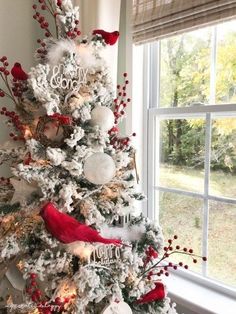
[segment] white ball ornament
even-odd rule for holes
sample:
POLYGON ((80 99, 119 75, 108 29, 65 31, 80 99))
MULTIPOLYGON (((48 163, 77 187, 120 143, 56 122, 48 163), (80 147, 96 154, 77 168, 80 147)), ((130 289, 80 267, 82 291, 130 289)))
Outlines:
POLYGON ((103 106, 96 106, 91 112, 91 124, 94 126, 99 126, 102 130, 107 131, 108 131, 114 126, 114 122, 115 120, 113 111, 107 107, 103 106))
POLYGON ((130 307, 127 303, 123 302, 115 303, 117 302, 113 302, 100 314, 132 314, 132 311, 130 307))
POLYGON ((97 152, 99 153, 95 153, 86 159, 84 165, 84 174, 86 179, 92 183, 95 184, 99 185, 108 183, 115 176, 116 168, 115 163, 111 156, 105 153, 97 152))

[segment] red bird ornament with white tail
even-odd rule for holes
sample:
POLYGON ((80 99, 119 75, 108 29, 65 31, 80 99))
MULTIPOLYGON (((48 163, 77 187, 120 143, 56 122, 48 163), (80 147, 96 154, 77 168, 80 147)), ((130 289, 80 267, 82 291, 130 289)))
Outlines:
POLYGON ((91 243, 96 242, 107 244, 122 245, 121 240, 117 239, 108 239, 104 238, 94 229, 86 225, 81 223, 74 218, 67 214, 61 212, 55 207, 53 203, 49 202, 41 209, 40 214, 43 219, 45 223, 45 227, 51 235, 64 244, 68 244, 77 241, 82 241, 91 243))
POLYGON ((93 31, 93 35, 101 35, 107 45, 114 45, 117 41, 119 37, 119 32, 117 31, 111 32, 107 32, 103 30, 99 29, 97 29, 93 31))

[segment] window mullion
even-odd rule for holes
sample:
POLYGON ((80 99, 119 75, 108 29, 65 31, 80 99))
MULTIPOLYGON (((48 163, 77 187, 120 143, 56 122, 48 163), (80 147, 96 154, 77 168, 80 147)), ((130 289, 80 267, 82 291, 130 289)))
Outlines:
POLYGON ((211 54, 210 79, 210 104, 215 104, 216 100, 216 72, 217 46, 217 28, 215 25, 212 29, 211 44, 211 54))
MULTIPOLYGON (((203 256, 208 256, 208 236, 209 214, 209 197, 208 199, 209 193, 210 172, 211 150, 211 113, 207 113, 206 116, 206 120, 205 141, 205 167, 204 188, 204 197, 203 218, 203 235, 202 252, 203 256)), ((207 264, 203 262, 203 275, 206 276, 207 274, 207 264)))

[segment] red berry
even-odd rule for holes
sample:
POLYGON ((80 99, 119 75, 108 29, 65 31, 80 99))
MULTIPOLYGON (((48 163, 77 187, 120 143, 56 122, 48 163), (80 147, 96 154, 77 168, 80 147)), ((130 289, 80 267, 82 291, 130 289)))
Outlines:
POLYGON ((15 135, 12 133, 9 134, 10 137, 14 137, 15 135))
POLYGON ((10 64, 8 62, 4 62, 4 66, 6 67, 10 64))
POLYGON ((191 253, 193 253, 193 249, 189 249, 189 253, 193 254, 191 253))
POLYGON ((46 37, 50 37, 50 33, 48 32, 46 32, 45 35, 46 37))
POLYGON ((165 276, 169 276, 169 273, 167 272, 166 271, 165 276))
POLYGON ((77 35, 80 36, 81 34, 81 32, 79 31, 77 31, 77 35))
POLYGON ((41 41, 40 39, 39 39, 37 39, 37 43, 39 43, 40 45, 41 41))
MULTIPOLYGON (((37 282, 35 281, 31 281, 31 286, 36 286, 37 284, 37 282)), ((15 138, 14 139, 15 141, 15 138)))
POLYGON ((182 268, 183 264, 182 262, 181 262, 179 262, 179 266, 181 266, 182 268))
POLYGON ((8 108, 4 107, 3 106, 2 111, 6 111, 7 109, 8 108))
POLYGON ((177 250, 181 248, 180 247, 178 244, 176 247, 177 250))
POLYGON ((32 295, 31 299, 32 299, 33 302, 37 302, 38 301, 38 297, 36 295, 32 295))
POLYGON ((38 297, 40 297, 42 294, 40 290, 38 289, 35 290, 35 295, 38 297))
POLYGON ((30 276, 31 279, 33 279, 37 278, 37 274, 33 273, 31 273, 30 276))
POLYGON ((62 3, 62 1, 60 0, 57 1, 57 6, 61 7, 62 3))
POLYGON ((40 4, 41 2, 41 4, 44 3, 45 0, 38 0, 40 4))
POLYGON ((177 270, 177 266, 175 264, 173 267, 174 270, 177 270))
POLYGON ((127 80, 126 79, 125 84, 129 84, 129 81, 127 80))
POLYGON ((5 70, 4 73, 7 77, 10 73, 8 70, 5 70))
POLYGON ((6 55, 5 57, 4 55, 1 60, 2 60, 2 62, 6 61, 7 59, 6 55))
POLYGON ((128 77, 126 76, 129 74, 125 73, 123 75, 124 77, 128 77))
POLYGON ((193 263, 197 263, 197 259, 193 259, 193 263))
POLYGON ((0 91, 0 97, 4 97, 5 95, 6 94, 2 91, 0 91))
POLYGON ((58 305, 61 305, 62 301, 61 303, 61 299, 62 298, 58 297, 55 299, 55 303, 58 305))
POLYGON ((123 97, 126 97, 127 94, 125 93, 123 93, 123 97))
POLYGON ((120 89, 120 85, 117 85, 117 89, 120 89))
POLYGON ((37 5, 35 4, 32 6, 35 11, 37 9, 37 5))
POLYGON ((178 239, 178 236, 176 235, 174 235, 174 239, 178 239))
POLYGON ((41 8, 42 10, 46 10, 46 5, 42 5, 41 8))
POLYGON ((188 269, 188 265, 185 265, 184 268, 187 269, 188 269))
POLYGON ((202 257, 203 262, 204 261, 207 261, 207 257, 202 257))
POLYGON ((5 71, 4 67, 0 67, 0 72, 4 72, 5 71))
POLYGON ((186 252, 187 252, 187 248, 183 248, 183 251, 186 252))
POLYGON ((75 24, 78 25, 79 24, 79 20, 75 20, 75 24))
POLYGON ((132 100, 129 98, 128 97, 127 102, 130 102, 132 100))

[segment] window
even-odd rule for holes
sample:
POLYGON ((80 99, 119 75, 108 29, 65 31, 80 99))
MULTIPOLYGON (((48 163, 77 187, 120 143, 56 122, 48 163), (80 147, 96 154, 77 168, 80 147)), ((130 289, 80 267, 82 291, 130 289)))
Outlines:
POLYGON ((192 246, 194 251, 208 257, 208 263, 188 263, 192 271, 197 273, 206 279, 212 279, 217 286, 225 285, 233 289, 236 285, 236 261, 235 257, 236 247, 236 20, 227 22, 168 38, 144 45, 144 59, 148 75, 148 96, 149 101, 148 112, 148 155, 147 159, 148 175, 148 215, 152 218, 159 219, 166 239, 177 233, 181 242, 186 246, 192 246))

